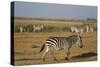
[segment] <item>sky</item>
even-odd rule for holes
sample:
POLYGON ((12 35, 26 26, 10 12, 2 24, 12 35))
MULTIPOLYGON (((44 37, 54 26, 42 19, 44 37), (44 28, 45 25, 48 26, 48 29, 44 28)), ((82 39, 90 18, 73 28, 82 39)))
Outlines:
POLYGON ((82 19, 91 18, 95 18, 96 20, 97 16, 97 7, 95 6, 90 6, 76 5, 61 4, 53 4, 43 3, 29 2, 25 2, 15 1, 14 4, 14 11, 15 9, 14 15, 17 17, 22 17, 37 18, 50 18, 57 19, 55 18, 60 19, 58 18, 63 19, 82 19))

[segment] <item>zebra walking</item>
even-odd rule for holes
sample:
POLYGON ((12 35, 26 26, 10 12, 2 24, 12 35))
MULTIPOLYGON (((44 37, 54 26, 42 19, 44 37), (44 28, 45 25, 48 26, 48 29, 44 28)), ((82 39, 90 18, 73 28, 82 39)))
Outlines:
POLYGON ((82 39, 80 35, 71 35, 73 36, 65 37, 51 37, 46 40, 40 51, 40 52, 43 51, 44 47, 46 47, 46 49, 42 55, 41 57, 44 61, 46 59, 44 58, 47 53, 51 50, 52 55, 54 58, 55 61, 56 59, 54 55, 54 50, 57 50, 64 49, 64 50, 66 54, 66 58, 64 58, 68 60, 70 53, 70 49, 73 44, 78 44, 81 49, 83 46, 82 39))

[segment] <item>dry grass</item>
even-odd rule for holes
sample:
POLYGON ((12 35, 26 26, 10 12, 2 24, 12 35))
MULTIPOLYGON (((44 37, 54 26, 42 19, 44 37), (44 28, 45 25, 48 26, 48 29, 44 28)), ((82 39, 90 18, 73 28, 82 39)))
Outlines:
MULTIPOLYGON (((39 53, 39 52, 41 48, 41 47, 47 38, 53 36, 62 37, 66 37, 72 35, 73 35, 73 33, 67 32, 58 32, 54 31, 56 32, 40 32, 34 33, 36 32, 30 33, 26 32, 18 33, 14 33, 14 47, 15 65, 28 65, 33 64, 31 65, 36 64, 42 64, 57 63, 75 62, 88 61, 92 61, 97 60, 97 33, 95 32, 84 33, 82 37, 84 46, 82 49, 77 46, 79 45, 73 45, 70 52, 71 52, 70 59, 71 60, 65 60, 65 54, 64 50, 55 51, 55 54, 57 61, 54 61, 52 55, 50 55, 50 53, 46 55, 45 59, 46 58, 45 62, 44 63, 42 59, 40 59, 40 57, 43 52, 39 53)), ((22 19, 24 20, 20 19, 22 20, 18 19, 13 20, 15 21, 15 24, 25 25, 32 24, 42 24, 46 25, 61 26, 63 27, 67 25, 69 26, 72 25, 80 25, 84 23, 81 22, 76 22, 60 21, 51 21, 47 20, 43 21, 39 20, 28 20, 22 19)), ((95 22, 94 24, 96 24, 95 22)))
POLYGON ((50 33, 46 32, 45 33, 41 32, 39 33, 14 33, 14 44, 15 60, 15 65, 22 65, 37 64, 42 64, 46 63, 45 64, 49 63, 47 64, 52 63, 60 63, 73 62, 88 61, 92 61, 97 60, 97 44, 96 40, 97 42, 96 34, 97 36, 96 32, 90 33, 84 33, 83 37, 82 35, 84 47, 82 49, 77 46, 79 45, 73 45, 71 49, 70 61, 69 59, 69 61, 64 59, 65 57, 65 55, 64 50, 55 51, 55 55, 57 59, 57 61, 54 61, 52 57, 52 55, 48 54, 47 54, 45 62, 42 61, 44 60, 40 59, 40 55, 43 53, 39 53, 39 51, 41 48, 41 47, 47 38, 51 36, 59 36, 66 37, 70 35, 74 35, 72 33, 64 32, 54 32, 50 33))
POLYGON ((42 24, 46 25, 44 24, 49 25, 47 24, 52 25, 60 25, 58 24, 63 25, 67 25, 65 24, 69 25, 73 25, 73 24, 77 25, 81 25, 83 23, 81 22, 68 21, 55 21, 51 20, 53 21, 46 20, 42 21, 37 19, 38 20, 30 20, 20 19, 16 19, 13 21, 17 23, 14 24, 26 25, 31 24, 42 24))

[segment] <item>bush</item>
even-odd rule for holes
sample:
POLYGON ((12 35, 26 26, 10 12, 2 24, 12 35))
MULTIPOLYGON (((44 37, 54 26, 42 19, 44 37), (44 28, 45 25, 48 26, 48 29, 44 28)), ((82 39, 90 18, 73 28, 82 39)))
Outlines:
POLYGON ((43 32, 64 32, 68 31, 66 32, 70 31, 70 27, 66 26, 65 27, 61 26, 63 27, 55 26, 46 26, 43 30, 43 32))
POLYGON ((34 25, 30 24, 26 26, 27 32, 33 32, 33 26, 34 25))

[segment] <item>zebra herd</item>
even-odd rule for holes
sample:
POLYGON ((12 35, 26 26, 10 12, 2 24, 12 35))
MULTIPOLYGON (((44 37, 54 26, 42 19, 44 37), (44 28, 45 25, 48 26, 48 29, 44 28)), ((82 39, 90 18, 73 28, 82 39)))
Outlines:
POLYGON ((94 32, 94 28, 92 25, 92 27, 88 24, 86 25, 84 25, 79 27, 71 26, 70 30, 71 28, 71 32, 73 32, 77 33, 77 35, 73 35, 66 37, 49 37, 42 46, 41 50, 39 51, 41 52, 44 50, 44 51, 44 53, 42 53, 41 58, 41 60, 42 58, 44 62, 45 61, 45 57, 49 51, 50 53, 51 51, 51 55, 52 55, 54 60, 57 60, 55 56, 54 57, 54 53, 55 55, 54 50, 57 50, 64 49, 64 50, 66 54, 66 55, 65 59, 69 60, 70 52, 70 48, 75 44, 79 45, 80 49, 81 48, 83 47, 83 43, 81 33, 82 35, 84 31, 87 32, 94 32), (45 51, 44 48, 45 48, 46 48, 45 51))
POLYGON ((44 25, 42 24, 34 24, 34 25, 22 26, 19 27, 19 31, 22 32, 39 32, 43 30, 44 29, 44 25))
MULTIPOLYGON (((94 32, 96 28, 95 29, 96 26, 88 24, 85 24, 81 25, 71 25, 69 29, 70 29, 70 32, 74 33, 74 32, 82 34, 85 32, 94 32)), ((47 26, 43 24, 33 24, 35 25, 22 26, 19 27, 19 31, 22 32, 40 32, 47 29, 44 29, 48 27, 47 26)), ((67 30, 64 31, 69 32, 67 30)))
POLYGON ((70 31, 74 33, 74 32, 82 34, 85 32, 94 32, 95 30, 96 29, 94 25, 86 24, 84 25, 76 26, 72 25, 70 29, 70 31))
MULTIPOLYGON (((70 54, 70 48, 75 44, 79 45, 80 48, 84 47, 83 46, 82 37, 79 35, 84 33, 82 32, 94 32, 94 27, 89 25, 90 24, 85 24, 87 25, 82 25, 78 26, 72 25, 70 28, 70 30, 73 34, 74 32, 78 34, 77 35, 73 35, 66 37, 50 37, 46 40, 42 46, 41 50, 40 51, 41 53, 44 49, 45 48, 46 48, 44 52, 41 56, 41 57, 43 60, 44 61, 45 61, 45 57, 49 51, 50 53, 51 51, 52 57, 53 55, 54 60, 57 60, 55 56, 54 57, 54 53, 55 55, 54 50, 57 50, 64 49, 64 50, 66 54, 65 60, 66 58, 68 61, 70 54)), ((32 25, 27 28, 30 29, 34 32, 39 32, 43 30, 45 26, 42 24, 35 24, 37 25, 32 25)), ((24 27, 20 27, 20 32, 24 32, 24 29, 27 29, 24 27)))

